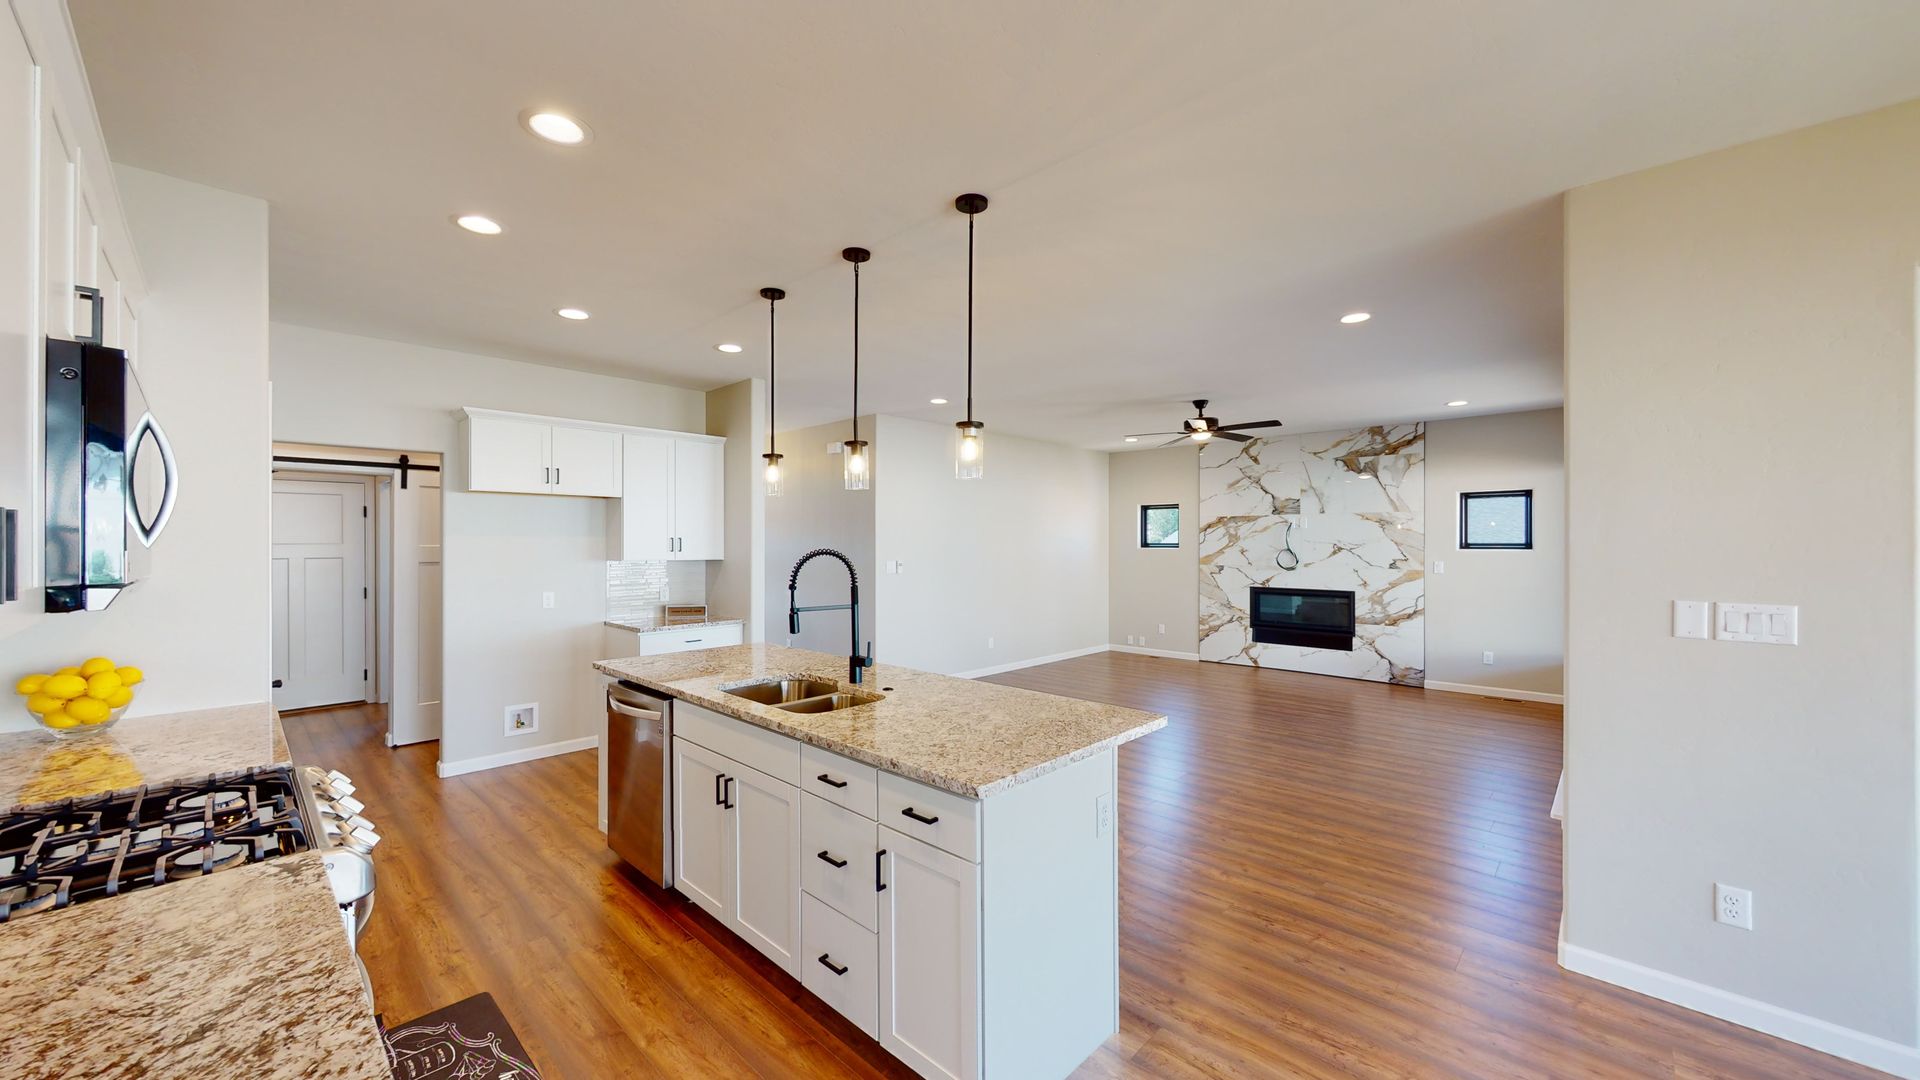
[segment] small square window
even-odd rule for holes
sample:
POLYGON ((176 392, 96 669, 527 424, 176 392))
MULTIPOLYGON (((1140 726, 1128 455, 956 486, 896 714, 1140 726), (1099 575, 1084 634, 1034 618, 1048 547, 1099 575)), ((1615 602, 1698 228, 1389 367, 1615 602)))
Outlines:
POLYGON ((1532 490, 1500 491, 1462 493, 1460 497, 1460 548, 1465 549, 1494 549, 1523 550, 1532 548, 1531 512, 1532 508, 1532 490))
POLYGON ((1140 547, 1145 548, 1179 548, 1179 506, 1175 504, 1158 505, 1143 505, 1140 509, 1140 547))

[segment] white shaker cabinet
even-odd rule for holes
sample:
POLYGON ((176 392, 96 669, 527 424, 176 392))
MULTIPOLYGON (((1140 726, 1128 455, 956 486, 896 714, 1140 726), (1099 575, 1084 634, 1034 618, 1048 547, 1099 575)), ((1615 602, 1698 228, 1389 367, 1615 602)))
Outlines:
POLYGON ((723 438, 631 433, 624 435, 621 508, 609 518, 610 557, 625 561, 674 560, 716 560, 724 558, 724 442, 723 438))
POLYGON ((678 735, 674 738, 675 888, 791 974, 798 974, 796 957, 800 936, 800 890, 796 853, 799 841, 800 793, 795 787, 678 735))
POLYGON ((878 830, 882 847, 879 900, 879 1042, 923 1076, 969 1078, 979 1076, 980 882, 978 865, 883 826, 878 830))
POLYGON ((735 763, 682 737, 673 739, 674 831, 674 887, 721 923, 731 925, 733 914, 731 901, 729 819, 724 790, 727 769, 735 763))
POLYGON ((468 491, 614 498, 621 495, 621 432, 603 427, 574 425, 545 418, 466 409, 468 491))
POLYGON ((553 467, 553 494, 608 498, 617 498, 621 495, 622 433, 594 428, 580 428, 557 425, 550 430, 550 460, 553 467))

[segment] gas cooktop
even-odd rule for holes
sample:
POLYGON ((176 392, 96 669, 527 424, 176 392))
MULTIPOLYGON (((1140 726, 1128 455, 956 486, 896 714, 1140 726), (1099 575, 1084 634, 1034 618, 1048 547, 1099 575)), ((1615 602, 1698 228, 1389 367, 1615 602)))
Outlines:
POLYGON ((291 766, 274 766, 213 775, 202 780, 73 799, 0 815, 0 922, 307 850, 312 846, 308 809, 291 766))

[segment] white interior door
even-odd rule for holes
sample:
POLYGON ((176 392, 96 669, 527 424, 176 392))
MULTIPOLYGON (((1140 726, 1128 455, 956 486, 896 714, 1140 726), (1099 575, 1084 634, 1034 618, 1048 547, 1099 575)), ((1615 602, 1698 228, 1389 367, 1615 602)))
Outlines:
POLYGON ((367 687, 366 621, 367 587, 365 534, 366 490, 364 483, 274 479, 272 501, 272 548, 274 705, 282 710, 365 700, 367 687))

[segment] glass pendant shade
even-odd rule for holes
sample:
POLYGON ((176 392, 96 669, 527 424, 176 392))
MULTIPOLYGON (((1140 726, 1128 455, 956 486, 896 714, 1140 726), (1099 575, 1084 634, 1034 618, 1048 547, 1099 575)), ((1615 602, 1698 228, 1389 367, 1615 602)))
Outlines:
POLYGON ((868 443, 860 440, 851 440, 844 443, 844 473, 845 489, 851 491, 863 491, 869 489, 871 482, 872 464, 871 460, 872 452, 868 443))
POLYGON ((781 463, 783 455, 776 453, 769 453, 762 455, 766 462, 764 476, 765 483, 764 494, 768 496, 777 496, 781 493, 782 473, 781 463))
POLYGON ((984 462, 985 452, 983 423, 969 420, 956 423, 955 472, 956 479, 980 479, 984 477, 984 462))

